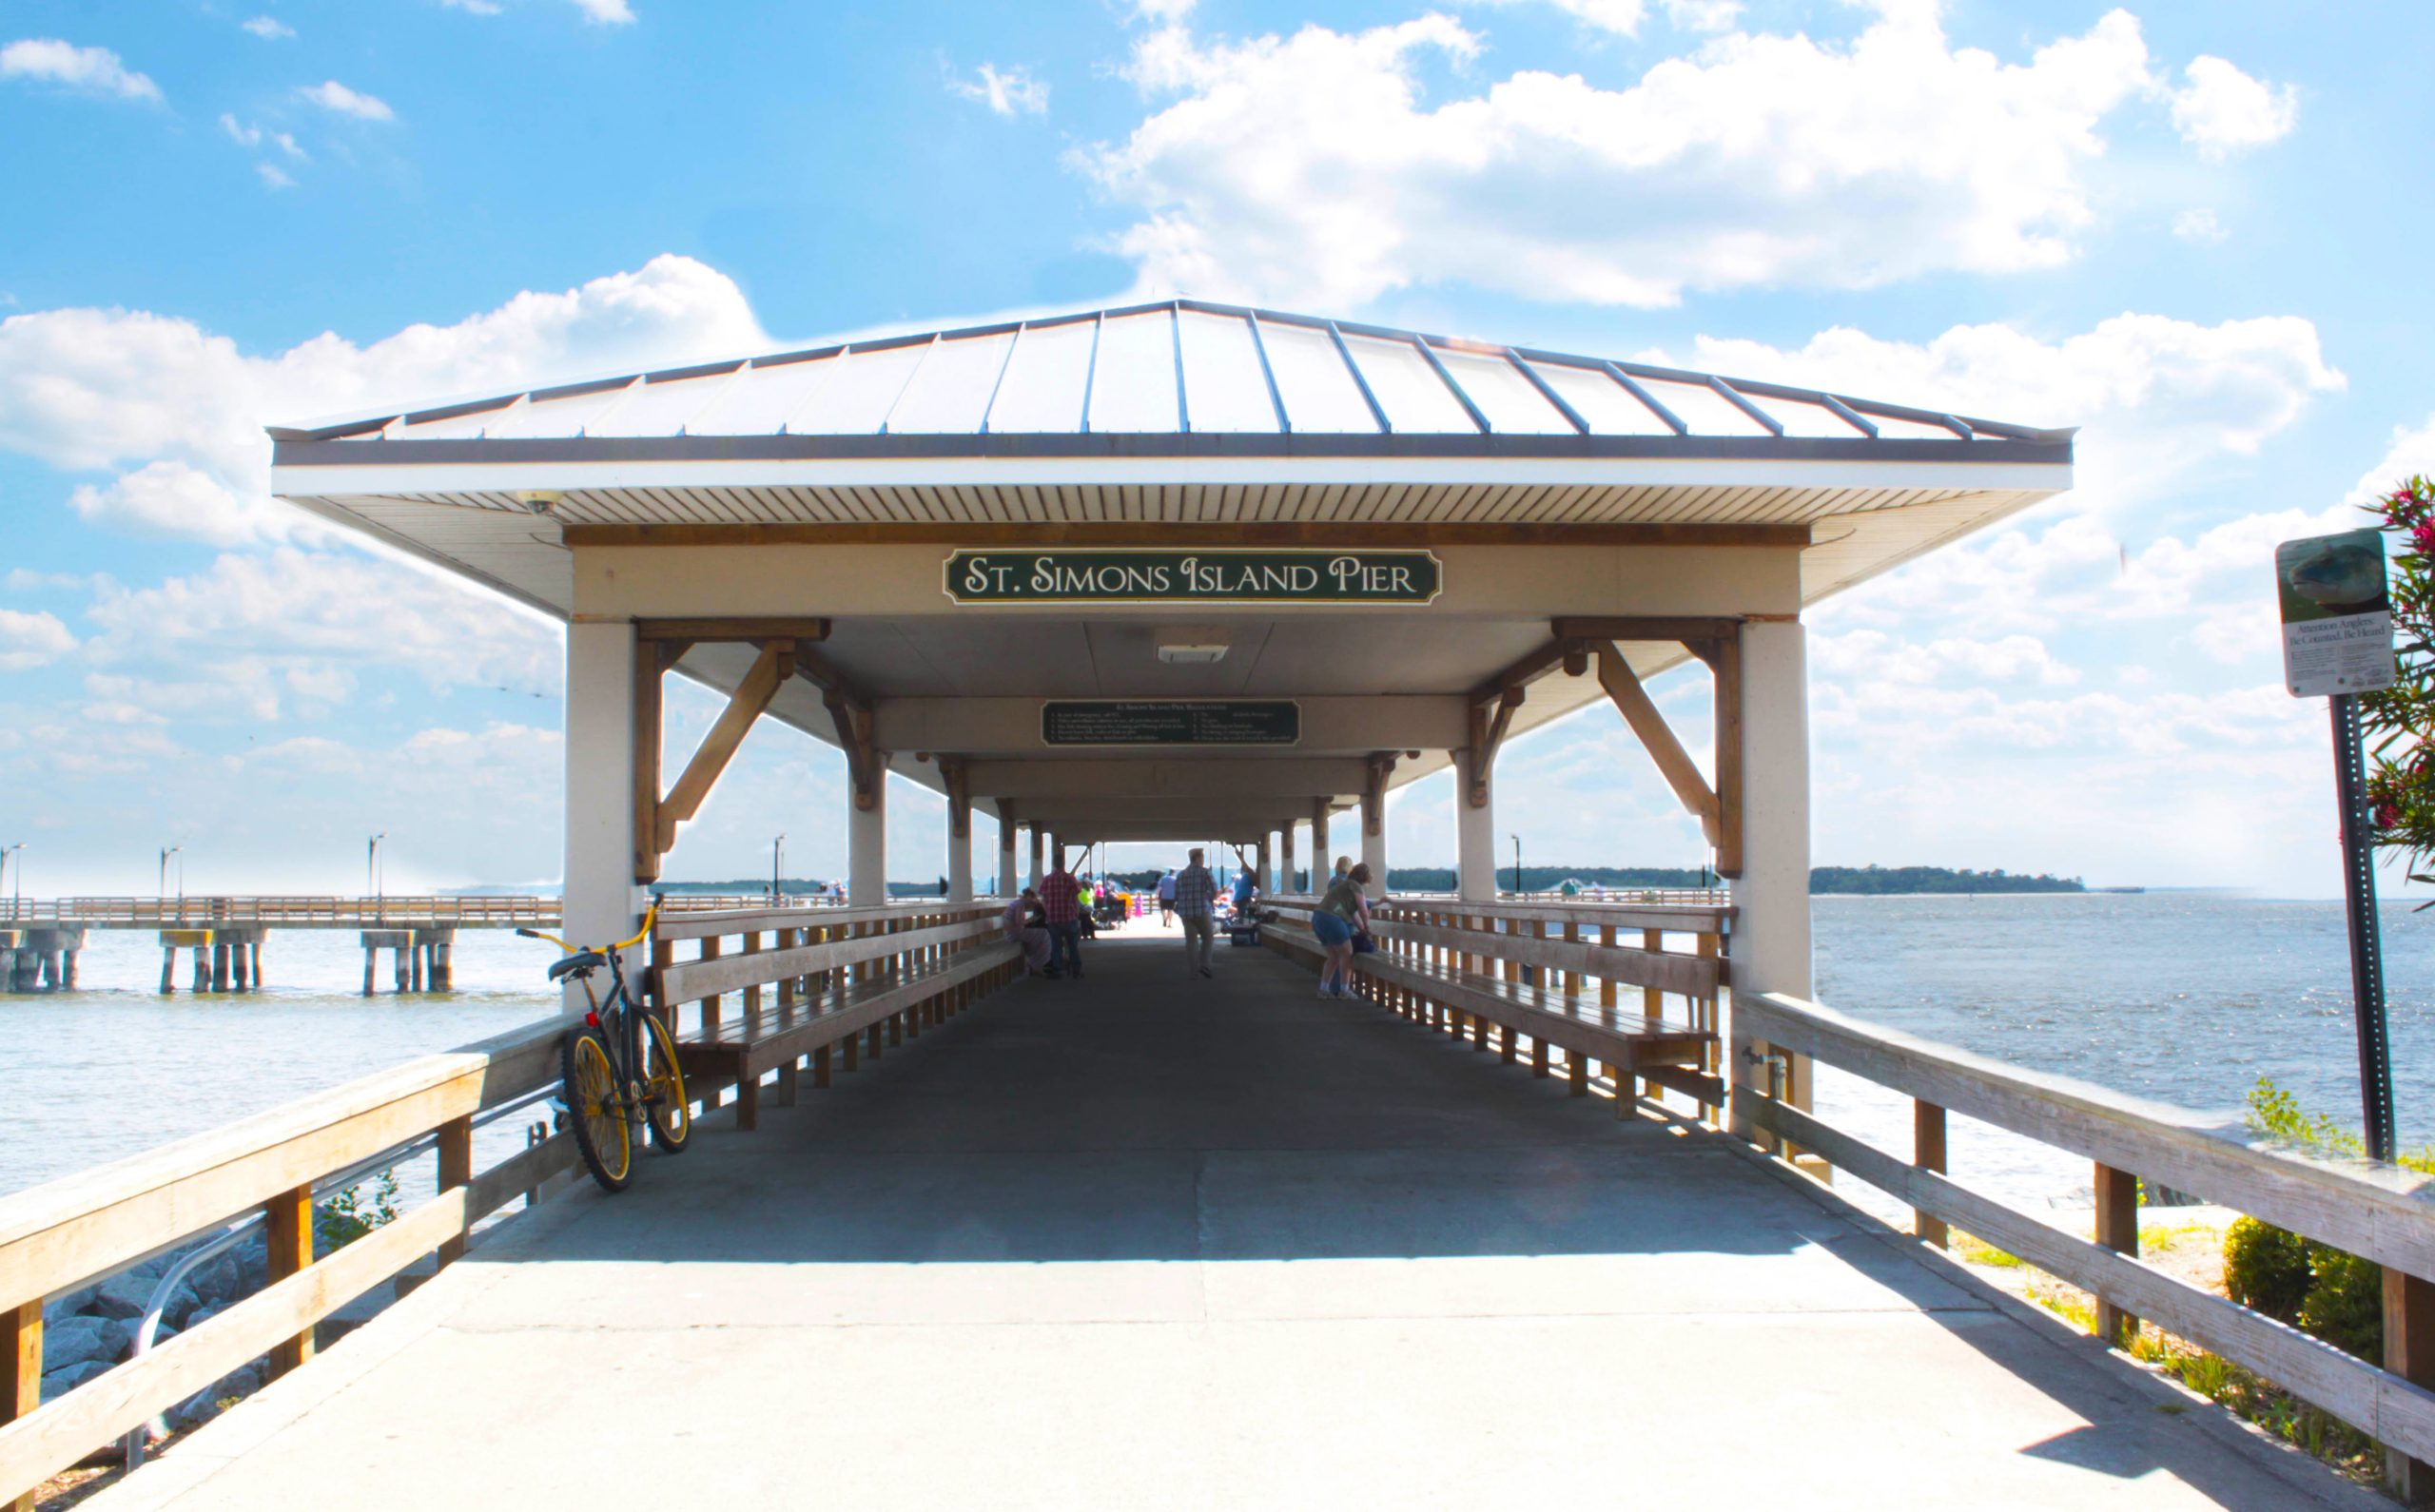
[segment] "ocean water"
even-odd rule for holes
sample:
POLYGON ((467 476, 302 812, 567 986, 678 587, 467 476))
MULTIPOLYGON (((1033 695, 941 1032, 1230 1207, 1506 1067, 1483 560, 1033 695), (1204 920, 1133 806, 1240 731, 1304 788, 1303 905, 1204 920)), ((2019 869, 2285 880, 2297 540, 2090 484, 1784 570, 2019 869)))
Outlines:
MULTIPOLYGON (((2358 1094, 2343 913, 2339 902, 2256 901, 2198 893, 1988 898, 1819 898, 1815 906, 1819 998, 1841 1011, 2003 1059, 2237 1119, 2241 1099, 2261 1075, 2271 1076, 2311 1106, 2357 1122, 2358 1094)), ((95 932, 74 993, 0 998, 0 1071, 18 1096, 17 1137, 0 1142, 0 1192, 71 1173, 399 1062, 513 1028, 554 1011, 543 975, 555 949, 501 930, 459 933, 454 993, 402 998, 385 991, 361 998, 361 954, 352 932, 274 931, 264 951, 268 988, 245 996, 157 995, 160 951, 148 933, 95 932)), ((2435 916, 2389 904, 2384 914, 2400 1130, 2406 1146, 2435 1142, 2435 916)), ((1957 1117, 1951 1138, 1955 1173, 2024 1206, 2085 1206, 2091 1177, 2086 1164, 1957 1117)), ((1896 1153, 1909 1151, 1909 1102, 1829 1070, 1819 1073, 1821 1115, 1896 1153)), ((514 1146, 515 1128, 486 1130, 484 1160, 514 1146)))

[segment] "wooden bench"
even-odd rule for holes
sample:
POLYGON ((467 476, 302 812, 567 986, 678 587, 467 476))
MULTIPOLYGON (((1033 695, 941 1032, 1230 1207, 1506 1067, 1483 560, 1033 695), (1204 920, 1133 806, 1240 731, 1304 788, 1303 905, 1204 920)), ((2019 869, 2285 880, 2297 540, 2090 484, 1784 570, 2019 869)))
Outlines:
POLYGON ((653 1000, 667 1005, 700 1004, 695 1024, 677 1028, 678 1059, 692 1090, 708 1109, 730 1084, 736 1089, 738 1128, 756 1128, 762 1078, 775 1071, 779 1105, 792 1103, 799 1069, 808 1062, 816 1087, 829 1084, 832 1055, 840 1053, 846 1070, 952 1016, 1009 978, 1020 965, 1020 947, 1004 939, 994 918, 976 918, 925 927, 847 936, 813 944, 723 955, 653 968, 653 1000), (763 988, 775 985, 774 1003, 765 1003, 763 988))
MULTIPOLYGON (((1591 1061, 1605 1062, 1616 1078, 1618 1116, 1627 1114, 1633 1099, 1628 1077, 1683 1092, 1710 1108, 1724 1103, 1724 1083, 1704 1069, 1719 1039, 1713 1031, 1684 1019, 1592 999, 1557 988, 1462 967, 1456 960, 1490 955, 1575 981, 1584 975, 1695 997, 1713 995, 1724 975, 1718 960, 1615 946, 1379 920, 1378 937, 1408 948, 1354 957, 1356 988, 1370 999, 1487 1049, 1493 1025, 1502 1060, 1515 1060, 1518 1036, 1529 1039, 1534 1076, 1550 1075, 1550 1047, 1563 1050, 1573 1095, 1588 1095, 1591 1061)), ((1268 927, 1264 937, 1281 952, 1317 964, 1326 952, 1308 932, 1309 908, 1279 901, 1288 922, 1268 927)))

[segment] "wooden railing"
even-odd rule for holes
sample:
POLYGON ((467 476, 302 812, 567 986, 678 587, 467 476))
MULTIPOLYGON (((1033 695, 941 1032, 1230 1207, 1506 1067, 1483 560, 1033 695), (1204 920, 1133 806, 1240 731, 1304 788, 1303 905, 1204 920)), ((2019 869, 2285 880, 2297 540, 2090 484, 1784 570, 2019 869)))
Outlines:
POLYGON ((557 1081, 560 1041, 571 1020, 550 1019, 449 1053, 424 1057, 247 1119, 0 1200, 0 1506, 30 1506, 30 1488, 259 1357, 269 1355, 275 1374, 309 1358, 318 1321, 429 1255, 449 1262, 476 1222, 570 1165, 571 1141, 557 1134, 476 1173, 473 1133, 476 1116, 557 1081), (263 1289, 47 1404, 39 1402, 44 1301, 166 1251, 250 1210, 265 1214, 269 1283, 263 1289), (438 1193, 351 1244, 315 1258, 314 1184, 425 1141, 437 1145, 438 1193))
MULTIPOLYGON (((1561 1052, 1575 1094, 1587 1095, 1600 1057, 1620 1087, 1619 1114, 1641 1093, 1671 1089, 1695 1098, 1704 1114, 1721 1115, 1724 1098, 1717 1047, 1718 1006, 1729 979, 1726 945, 1734 909, 1717 904, 1649 906, 1573 902, 1482 901, 1402 897, 1373 904, 1372 918, 1380 954, 1353 958, 1361 995, 1487 1050, 1492 1034, 1501 1058, 1511 1060, 1527 1046, 1536 1074, 1549 1074, 1552 1052, 1561 1052)), ((1292 931, 1291 947, 1305 954, 1316 948, 1307 934, 1314 900, 1287 896, 1270 901, 1292 931)))
POLYGON ((1740 998, 1732 1011, 1733 1129, 1772 1145, 1785 1140, 1913 1208, 1917 1233, 1938 1245, 1956 1225, 2097 1298, 2099 1332, 2113 1345, 2140 1319, 2261 1375, 2386 1445, 2421 1499, 2435 1490, 2423 1470, 2399 1460, 2435 1461, 2435 1179, 2389 1166, 2338 1164, 2241 1141, 2192 1113, 2021 1069, 1848 1018, 1816 1004, 1769 995, 1740 998), (2137 1183, 2170 1187, 2374 1261, 2385 1269, 2386 1368, 2138 1261, 2137 1183), (1983 1196, 1944 1173, 1946 1114, 1955 1112, 2091 1160, 2097 1201, 2094 1241, 1983 1196), (1874 1148, 1782 1099, 1769 1072, 1783 1055, 1804 1056, 1915 1099, 1915 1148, 1907 1158, 1874 1148))
POLYGON ((779 1104, 793 1102, 801 1071, 809 1069, 816 1086, 828 1085, 832 1052, 842 1053, 846 1071, 964 1008, 1008 979, 1019 952, 1003 935, 1001 901, 837 909, 752 908, 662 918, 653 945, 647 997, 677 1035, 691 1092, 711 1107, 732 1095, 741 1129, 756 1128, 764 1080, 773 1076, 779 1104))
MULTIPOLYGON (((560 898, 543 895, 392 895, 354 897, 340 895, 195 895, 179 898, 83 896, 48 900, 0 898, 0 928, 18 924, 68 927, 206 929, 218 926, 370 928, 541 926, 555 929, 562 920, 560 898)), ((748 910, 834 913, 843 908, 824 896, 789 896, 774 906, 765 894, 719 895, 672 892, 662 897, 665 914, 724 913, 748 910)), ((893 911, 935 906, 929 899, 900 899, 886 906, 893 911)))

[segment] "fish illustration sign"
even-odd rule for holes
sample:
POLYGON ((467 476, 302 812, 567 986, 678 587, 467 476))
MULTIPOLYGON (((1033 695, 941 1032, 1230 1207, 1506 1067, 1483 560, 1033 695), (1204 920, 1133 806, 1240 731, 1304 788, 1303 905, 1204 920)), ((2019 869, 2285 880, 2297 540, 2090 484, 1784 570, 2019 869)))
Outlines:
POLYGON ((2296 697, 2351 694, 2390 687, 2397 676, 2382 533, 2367 529, 2283 543, 2276 551, 2275 565, 2283 631, 2287 688, 2296 697))

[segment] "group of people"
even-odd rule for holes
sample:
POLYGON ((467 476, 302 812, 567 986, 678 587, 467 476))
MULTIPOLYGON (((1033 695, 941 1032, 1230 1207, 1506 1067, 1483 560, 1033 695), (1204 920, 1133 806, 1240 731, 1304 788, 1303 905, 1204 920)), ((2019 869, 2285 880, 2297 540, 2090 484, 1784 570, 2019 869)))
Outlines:
MULTIPOLYGON (((1023 946, 1028 972, 1052 978, 1082 975, 1079 941, 1090 929, 1089 886, 1060 865, 1008 904, 1003 919, 1006 935, 1023 946)), ((1368 887, 1373 876, 1370 866, 1340 857, 1312 920, 1313 935, 1326 952, 1317 991, 1322 998, 1351 998, 1352 956, 1375 946, 1372 937, 1368 887)), ((1188 977, 1214 978, 1212 956, 1218 914, 1219 883, 1205 863, 1205 850, 1194 847, 1184 867, 1169 871, 1157 885, 1161 919, 1181 924, 1188 977)), ((1257 919, 1258 879, 1248 867, 1236 875, 1227 899, 1236 919, 1257 919)))
POLYGON ((1132 898, 1102 880, 1097 882, 1072 874, 1060 863, 1038 882, 1010 901, 1001 919, 1006 937, 1023 945, 1027 973, 1053 978, 1082 976, 1080 940, 1095 937, 1099 919, 1121 916, 1130 910, 1132 898))

